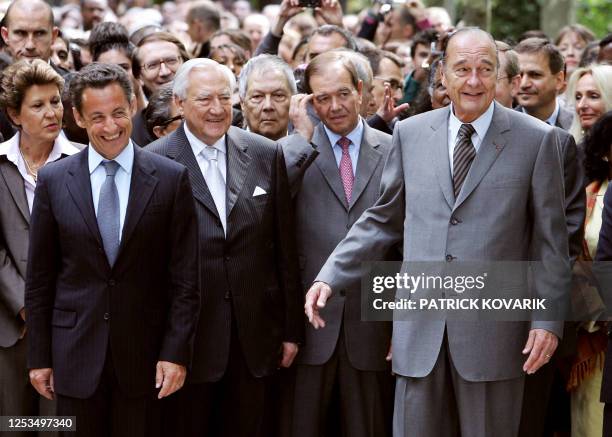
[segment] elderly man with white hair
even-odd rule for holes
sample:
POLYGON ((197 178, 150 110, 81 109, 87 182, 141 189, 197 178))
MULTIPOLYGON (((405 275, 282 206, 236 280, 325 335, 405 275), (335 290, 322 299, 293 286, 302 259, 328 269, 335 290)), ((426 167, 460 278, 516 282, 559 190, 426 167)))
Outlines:
POLYGON ((177 130, 151 144, 148 149, 185 165, 189 172, 198 215, 200 280, 203 305, 196 333, 193 362, 185 387, 169 407, 168 421, 173 436, 211 435, 233 437, 256 437, 266 435, 263 429, 264 418, 271 413, 266 396, 271 378, 278 368, 290 366, 303 339, 302 293, 298 286, 299 282, 289 187, 282 149, 274 142, 256 134, 231 126, 232 114, 231 95, 235 85, 235 77, 229 69, 209 59, 191 59, 177 70, 173 85, 175 104, 185 120, 177 130))
POLYGON ((239 93, 242 109, 248 130, 266 137, 272 140, 277 140, 287 135, 291 97, 297 93, 296 82, 291 67, 277 56, 264 54, 252 58, 244 67, 239 77, 239 93))

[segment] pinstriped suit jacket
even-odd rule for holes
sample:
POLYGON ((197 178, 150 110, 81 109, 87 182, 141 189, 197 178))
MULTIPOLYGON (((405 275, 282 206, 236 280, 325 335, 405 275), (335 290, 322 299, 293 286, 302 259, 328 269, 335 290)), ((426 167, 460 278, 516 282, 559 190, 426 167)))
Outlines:
POLYGON ((189 172, 198 216, 202 305, 196 338, 193 367, 188 377, 191 382, 211 382, 221 378, 227 366, 233 319, 236 325, 238 337, 249 369, 254 376, 259 377, 272 374, 278 367, 279 353, 283 341, 301 342, 303 338, 303 305, 298 276, 289 188, 282 150, 277 144, 261 136, 231 126, 226 135, 227 155, 226 209, 227 213, 227 238, 224 233, 214 202, 181 124, 177 130, 149 145, 147 149, 172 159, 186 166, 189 172), (266 194, 253 196, 256 187, 261 188, 266 194))

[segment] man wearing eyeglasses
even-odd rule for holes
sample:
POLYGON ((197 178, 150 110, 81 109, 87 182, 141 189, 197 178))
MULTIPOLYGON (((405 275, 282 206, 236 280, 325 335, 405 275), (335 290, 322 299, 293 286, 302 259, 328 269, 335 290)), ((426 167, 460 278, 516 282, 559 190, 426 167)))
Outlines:
MULTIPOLYGON (((138 43, 134 58, 133 68, 134 76, 142 82, 144 94, 149 97, 161 87, 173 80, 176 72, 182 63, 189 59, 186 49, 176 37, 166 32, 156 32, 144 38, 138 43)), ((144 115, 146 108, 136 114, 133 120, 134 126, 132 137, 135 143, 145 146, 157 139, 148 132, 144 115)))

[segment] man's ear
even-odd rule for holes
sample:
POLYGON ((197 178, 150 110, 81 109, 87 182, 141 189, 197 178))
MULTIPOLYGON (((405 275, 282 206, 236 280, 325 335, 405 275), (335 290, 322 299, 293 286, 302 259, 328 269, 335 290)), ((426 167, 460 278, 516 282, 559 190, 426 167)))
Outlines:
POLYGON ((54 44, 59 34, 59 28, 55 26, 54 26, 51 33, 52 38, 51 40, 51 44, 54 44))
POLYGON ((448 88, 445 71, 445 67, 443 63, 441 61, 438 66, 439 70, 440 68, 441 81, 445 88, 448 88))
POLYGON ((154 126, 153 128, 153 132, 157 138, 162 138, 160 137, 164 136, 164 128, 160 126, 154 126))
POLYGON ((558 95, 562 92, 565 86, 565 72, 562 70, 555 75, 555 79, 556 83, 555 84, 555 88, 557 92, 558 95))
POLYGON ((73 115, 73 116, 77 125, 81 128, 86 130, 86 126, 84 121, 79 112, 75 106, 72 107, 73 115))
POLYGON ((184 117, 183 101, 177 95, 173 95, 174 103, 180 115, 184 117))
POLYGON ((358 80, 357 87, 358 97, 358 101, 360 105, 361 105, 363 98, 363 82, 360 80, 358 80))
POLYGON ((9 32, 7 28, 3 26, 0 29, 0 34, 6 45, 7 44, 8 46, 8 38, 9 32))
POLYGON ((137 100, 135 96, 133 94, 130 103, 130 110, 131 118, 132 118, 136 115, 137 111, 137 100))

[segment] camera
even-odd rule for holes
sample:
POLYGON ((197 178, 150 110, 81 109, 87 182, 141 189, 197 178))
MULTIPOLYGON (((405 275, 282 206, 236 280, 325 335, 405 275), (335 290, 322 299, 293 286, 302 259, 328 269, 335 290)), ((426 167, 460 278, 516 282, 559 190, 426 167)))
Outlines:
POLYGON ((304 7, 313 8, 320 7, 321 5, 321 0, 299 0, 299 6, 304 7))

